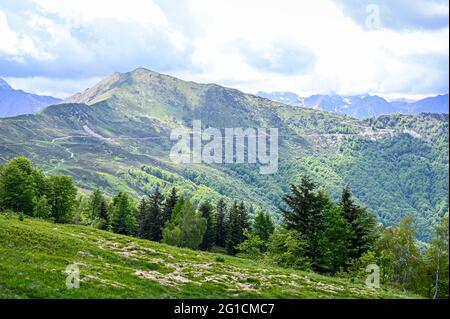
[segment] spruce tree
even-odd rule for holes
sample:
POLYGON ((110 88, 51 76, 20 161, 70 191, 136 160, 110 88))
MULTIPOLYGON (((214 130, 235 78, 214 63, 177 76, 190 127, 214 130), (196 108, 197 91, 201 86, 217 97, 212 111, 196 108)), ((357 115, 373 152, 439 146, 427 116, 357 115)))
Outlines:
POLYGON ((370 249, 375 241, 376 222, 374 216, 372 215, 364 208, 354 204, 351 192, 349 188, 345 187, 342 192, 341 199, 339 205, 346 220, 350 226, 352 231, 351 238, 351 247, 350 258, 358 258, 370 249))
POLYGON ((99 227, 103 230, 108 230, 109 228, 109 223, 108 206, 104 198, 101 202, 100 204, 100 208, 99 217, 102 223, 101 227, 99 227))
POLYGON ((227 250, 230 255, 235 255, 237 251, 236 246, 241 243, 244 239, 243 231, 242 226, 242 219, 240 212, 239 207, 236 201, 235 201, 232 206, 229 213, 228 220, 228 224, 227 237, 226 246, 227 250))
POLYGON ((141 200, 138 208, 139 212, 139 219, 138 236, 141 238, 150 240, 151 238, 151 232, 150 230, 151 228, 149 224, 151 222, 150 219, 150 202, 149 198, 143 198, 141 200))
POLYGON ((134 235, 136 230, 136 213, 134 205, 131 199, 128 194, 124 192, 121 192, 113 198, 113 202, 110 207, 111 211, 111 230, 116 233, 126 235, 134 235))
POLYGON ((282 209, 281 211, 283 215, 285 224, 287 228, 296 230, 307 240, 308 246, 306 252, 307 256, 311 258, 313 268, 320 253, 319 250, 319 238, 323 225, 323 204, 320 196, 317 195, 315 191, 316 186, 315 185, 308 176, 303 176, 299 186, 292 184, 290 185, 291 194, 284 195, 283 200, 288 207, 288 209, 282 209))
POLYGON ((165 199, 163 209, 162 225, 164 226, 165 223, 171 220, 173 210, 178 200, 178 197, 177 192, 175 187, 173 187, 169 196, 165 199))
POLYGON ((209 201, 204 201, 200 206, 198 210, 200 215, 206 220, 206 229, 200 248, 203 250, 209 250, 214 244, 216 236, 216 228, 215 217, 213 213, 213 208, 209 201))
POLYGON ((227 232, 226 213, 226 206, 225 202, 222 198, 217 202, 216 211, 216 216, 217 220, 216 227, 216 245, 221 247, 225 247, 226 243, 227 232))
POLYGON ((157 187, 150 196, 146 199, 141 201, 140 210, 140 219, 139 236, 143 238, 159 242, 162 238, 163 218, 163 212, 162 207, 163 197, 158 187, 157 187))
POLYGON ((245 240, 244 231, 245 229, 250 230, 251 230, 251 226, 248 213, 244 203, 242 200, 238 207, 239 215, 240 222, 241 236, 240 242, 243 242, 245 240))

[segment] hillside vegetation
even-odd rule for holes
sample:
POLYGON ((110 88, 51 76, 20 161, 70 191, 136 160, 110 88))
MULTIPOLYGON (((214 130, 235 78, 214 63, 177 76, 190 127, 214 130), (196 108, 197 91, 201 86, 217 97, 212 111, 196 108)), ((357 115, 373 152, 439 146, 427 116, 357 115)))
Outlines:
POLYGON ((50 106, 38 114, 5 119, 0 119, 0 162, 5 162, 17 156, 26 156, 48 173, 72 175, 78 187, 90 190, 100 187, 110 196, 119 191, 126 191, 136 198, 150 192, 157 184, 164 193, 176 187, 196 205, 207 199, 225 198, 228 202, 238 199, 270 212, 276 220, 280 220, 279 207, 283 205, 281 199, 291 183, 298 183, 302 175, 309 175, 335 200, 339 198, 341 189, 348 186, 352 189, 357 203, 368 207, 385 226, 397 225, 405 215, 414 215, 420 240, 429 241, 433 228, 448 210, 448 115, 423 114, 414 116, 396 114, 363 121, 343 116, 305 108, 285 105, 217 85, 188 82, 143 69, 127 73, 116 73, 93 87, 67 100, 65 104, 50 106), (169 151, 173 144, 169 139, 171 129, 175 127, 192 127, 192 120, 201 120, 203 125, 219 128, 276 127, 280 131, 279 170, 275 175, 260 175, 257 165, 242 164, 238 165, 175 164, 169 160, 169 151))
POLYGON ((0 214, 0 298, 397 298, 416 297, 384 288, 370 289, 360 282, 328 277, 310 273, 279 268, 257 263, 250 260, 174 247, 99 230, 84 226, 55 224, 31 218, 21 220, 14 214, 0 214), (67 265, 77 264, 80 271, 80 287, 71 289, 66 288, 67 265))

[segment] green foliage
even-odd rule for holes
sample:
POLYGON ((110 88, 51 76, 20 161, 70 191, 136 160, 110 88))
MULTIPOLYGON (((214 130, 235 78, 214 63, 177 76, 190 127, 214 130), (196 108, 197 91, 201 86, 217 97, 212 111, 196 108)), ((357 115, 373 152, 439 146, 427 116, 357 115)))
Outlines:
POLYGON ((162 238, 162 231, 164 219, 164 213, 162 204, 164 199, 158 187, 156 187, 150 196, 146 199, 142 199, 139 209, 140 213, 139 226, 139 230, 138 235, 143 238, 155 241, 160 241, 162 238))
POLYGON ((75 187, 73 183, 72 177, 68 176, 61 176, 56 175, 48 177, 48 181, 50 189, 48 200, 52 207, 52 217, 56 223, 68 223, 72 220, 73 206, 74 208, 77 193, 77 189, 75 187))
POLYGON ((241 243, 244 239, 244 230, 242 222, 244 221, 243 215, 245 214, 242 205, 238 205, 236 201, 235 201, 229 212, 228 216, 227 229, 226 244, 227 252, 231 255, 235 255, 237 252, 236 246, 241 243))
POLYGON ((121 192, 114 197, 111 206, 110 204, 111 226, 111 230, 116 233, 126 235, 134 235, 136 231, 137 226, 136 219, 136 210, 132 199, 126 192, 121 192))
POLYGON ((259 211, 257 215, 254 220, 252 228, 253 232, 257 235, 258 235, 261 240, 266 241, 267 241, 274 231, 275 227, 273 222, 269 214, 262 212, 264 211, 259 211))
POLYGON ((33 212, 33 216, 38 218, 47 219, 51 218, 52 214, 52 208, 47 199, 46 195, 42 195, 41 197, 37 198, 35 196, 33 205, 34 207, 33 212))
POLYGON ((416 231, 414 224, 414 220, 412 216, 408 216, 403 218, 399 226, 390 228, 384 230, 377 246, 378 254, 383 261, 385 269, 385 278, 387 282, 394 283, 405 289, 412 290, 418 290, 422 276, 421 269, 423 266, 423 261, 415 239, 416 231))
POLYGON ((18 157, 13 159, 2 167, 0 171, 0 207, 18 212, 22 212, 30 216, 33 214, 33 201, 37 195, 37 188, 34 170, 29 159, 22 157, 18 157))
POLYGON ((209 201, 201 203, 198 209, 199 214, 206 220, 206 228, 202 243, 201 242, 200 248, 203 250, 210 250, 214 244, 216 237, 216 220, 213 207, 209 201))
POLYGON ((227 225, 226 220, 227 216, 226 207, 225 201, 221 198, 220 198, 216 206, 216 216, 217 220, 216 225, 216 242, 215 240, 216 245, 221 247, 225 247, 226 243, 227 233, 227 225))
POLYGON ((319 243, 320 249, 320 254, 318 258, 318 267, 321 272, 331 273, 335 273, 341 269, 346 267, 348 263, 353 250, 351 241, 352 229, 343 214, 342 209, 330 200, 326 194, 322 193, 320 195, 324 204, 324 212, 323 229, 320 235, 319 243))
POLYGON ((267 245, 268 247, 267 254, 272 261, 278 265, 283 267, 287 267, 304 270, 310 269, 311 259, 306 255, 307 251, 307 240, 296 230, 289 230, 283 227, 276 230, 271 236, 267 245))
POLYGON ((181 247, 186 247, 192 249, 197 249, 203 240, 207 225, 207 220, 196 213, 194 208, 190 201, 185 199, 180 199, 180 205, 176 204, 171 221, 166 224, 162 232, 163 242, 170 245, 181 247))
POLYGON ((254 260, 257 259, 261 259, 263 255, 263 248, 265 245, 264 241, 258 235, 247 229, 244 229, 244 235, 246 239, 241 243, 236 246, 238 252, 237 256, 242 257, 249 258, 254 260))
POLYGON ((423 291, 428 294, 429 297, 445 299, 449 299, 449 218, 448 213, 443 219, 440 225, 436 225, 434 237, 431 242, 430 246, 425 255, 427 277, 427 281, 423 291))
POLYGON ((323 219, 324 213, 323 208, 324 204, 321 196, 315 193, 316 186, 307 175, 302 177, 299 187, 293 184, 290 185, 291 194, 284 195, 283 200, 289 208, 288 210, 283 209, 282 212, 287 229, 298 231, 307 241, 306 254, 311 260, 313 267, 316 267, 316 263, 317 259, 320 254, 319 239, 323 224, 323 219))

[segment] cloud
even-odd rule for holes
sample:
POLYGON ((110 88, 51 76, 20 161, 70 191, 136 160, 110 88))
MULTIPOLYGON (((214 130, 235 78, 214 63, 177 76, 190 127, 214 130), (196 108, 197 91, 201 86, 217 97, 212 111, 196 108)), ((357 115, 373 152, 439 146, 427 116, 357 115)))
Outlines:
POLYGON ((69 0, 63 1, 27 0, 30 5, 17 7, 16 2, 7 0, 0 5, 0 31, 7 41, 0 42, 0 76, 29 79, 38 90, 38 79, 49 79, 41 82, 41 91, 68 92, 70 87, 51 89, 43 85, 57 85, 57 79, 67 80, 76 90, 91 79, 103 77, 116 71, 125 72, 140 66, 199 82, 214 82, 252 92, 263 90, 292 91, 301 94, 336 92, 344 94, 367 93, 390 95, 434 94, 448 92, 448 2, 419 0, 377 1, 380 8, 380 27, 369 30, 365 24, 368 14, 366 6, 374 1, 342 1, 320 0, 310 1, 267 0, 225 1, 201 0, 145 0, 110 1, 102 0, 69 0))
POLYGON ((366 27, 366 21, 368 14, 368 6, 374 5, 378 6, 381 25, 385 28, 400 30, 419 30, 417 29, 427 30, 440 29, 448 26, 449 12, 449 5, 448 0, 376 0, 337 0, 344 13, 349 16, 362 27, 366 27))

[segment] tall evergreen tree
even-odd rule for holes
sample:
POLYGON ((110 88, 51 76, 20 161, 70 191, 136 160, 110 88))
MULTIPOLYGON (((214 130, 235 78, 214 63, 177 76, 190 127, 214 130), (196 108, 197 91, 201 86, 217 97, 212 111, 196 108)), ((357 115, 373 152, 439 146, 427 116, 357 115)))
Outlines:
POLYGON ((352 195, 350 189, 347 187, 343 189, 339 205, 345 218, 350 226, 352 231, 351 238, 351 251, 349 257, 352 258, 358 258, 361 256, 371 248, 372 248, 376 238, 376 222, 374 216, 369 213, 365 208, 355 205, 352 199, 352 195))
POLYGON ((228 218, 228 225, 227 236, 226 247, 229 254, 234 255, 237 253, 237 245, 241 243, 244 239, 242 224, 242 218, 239 207, 236 201, 235 201, 232 206, 229 213, 228 218))
POLYGON ((151 233, 151 229, 150 225, 151 221, 150 210, 150 199, 145 197, 141 199, 138 209, 139 211, 139 220, 138 235, 140 238, 149 239, 149 240, 152 238, 151 233))
POLYGON ((164 199, 158 187, 157 187, 147 199, 142 201, 140 207, 140 222, 139 233, 141 237, 147 239, 159 242, 162 238, 163 216, 162 203, 164 199))
POLYGON ((200 215, 206 220, 206 228, 202 243, 201 242, 200 248, 203 250, 209 250, 214 244, 216 236, 216 220, 214 214, 213 208, 209 201, 204 201, 200 206, 198 210, 200 215))
POLYGON ((306 254, 311 260, 313 268, 315 267, 315 263, 320 253, 319 250, 319 239, 323 224, 323 205, 322 198, 316 194, 315 190, 316 186, 315 185, 308 176, 303 176, 299 187, 293 184, 290 185, 291 194, 284 195, 283 200, 289 208, 280 210, 284 217, 285 224, 287 228, 297 230, 307 240, 308 246, 306 250, 306 254))
POLYGON ((250 230, 251 230, 251 225, 247 209, 243 201, 241 201, 238 207, 240 223, 241 225, 240 227, 242 236, 241 237, 241 242, 245 240, 244 231, 245 229, 250 230))
POLYGON ((169 196, 165 199, 163 209, 162 225, 164 226, 165 223, 171 220, 173 210, 178 200, 178 198, 177 191, 175 187, 173 187, 169 196))
POLYGON ((100 218, 100 210, 101 204, 103 200, 103 196, 100 189, 95 189, 92 193, 89 199, 90 209, 89 214, 89 218, 92 224, 95 221, 100 218))
POLYGON ((109 228, 109 221, 108 206, 104 198, 102 198, 102 200, 100 204, 100 208, 99 217, 102 223, 100 227, 100 229, 104 230, 108 230, 109 228))
POLYGON ((131 199, 128 194, 124 192, 121 192, 115 196, 112 203, 110 207, 111 211, 111 230, 116 233, 120 234, 129 235, 134 235, 136 230, 136 213, 134 205, 131 199))
POLYGON ((217 203, 216 208, 216 216, 217 220, 216 227, 216 245, 221 247, 225 247, 226 243, 227 232, 226 213, 226 205, 225 201, 221 198, 217 203))

